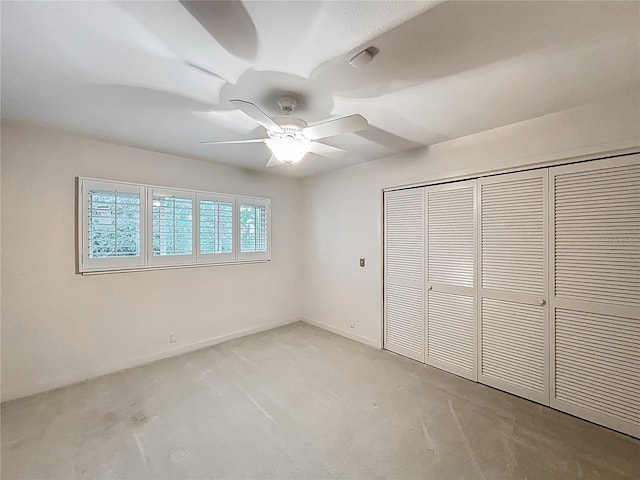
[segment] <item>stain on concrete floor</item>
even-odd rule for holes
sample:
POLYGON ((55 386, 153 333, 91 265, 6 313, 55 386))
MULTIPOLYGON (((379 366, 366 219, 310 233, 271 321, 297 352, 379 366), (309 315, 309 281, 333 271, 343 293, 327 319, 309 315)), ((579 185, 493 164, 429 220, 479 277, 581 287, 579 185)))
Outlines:
POLYGON ((336 478, 384 479, 640 479, 640 441, 528 401, 454 376, 387 352, 382 352, 308 325, 297 323, 65 388, 2 404, 2 479, 166 479, 199 478, 323 479, 336 478))

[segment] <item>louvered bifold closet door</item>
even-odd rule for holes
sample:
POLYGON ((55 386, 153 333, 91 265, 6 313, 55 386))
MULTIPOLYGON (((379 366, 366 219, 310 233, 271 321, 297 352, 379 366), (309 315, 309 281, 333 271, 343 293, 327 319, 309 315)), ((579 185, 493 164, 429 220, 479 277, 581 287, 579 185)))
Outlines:
POLYGON ((479 317, 479 381, 486 384, 548 405, 548 306, 546 302, 548 289, 547 268, 547 181, 548 173, 546 169, 479 179, 479 263, 480 281, 478 313, 479 317))
POLYGON ((640 438, 640 155, 634 155, 552 168, 550 172, 552 204, 552 230, 553 265, 551 307, 551 406, 640 438))
POLYGON ((426 187, 426 236, 427 244, 426 275, 427 297, 426 316, 426 340, 425 363, 473 380, 477 379, 476 366, 476 313, 475 268, 476 228, 475 205, 476 180, 426 187))
POLYGON ((384 348, 419 361, 424 361, 424 188, 416 188, 406 190, 385 192, 384 240, 385 244, 384 257, 385 296, 384 301, 384 348))

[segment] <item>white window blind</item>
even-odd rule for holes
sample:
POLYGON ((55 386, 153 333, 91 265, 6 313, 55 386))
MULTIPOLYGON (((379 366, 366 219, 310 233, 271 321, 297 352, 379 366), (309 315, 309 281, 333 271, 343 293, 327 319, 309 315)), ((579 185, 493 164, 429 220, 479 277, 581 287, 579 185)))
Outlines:
POLYGON ((198 193, 197 197, 198 211, 199 241, 197 254, 198 262, 214 262, 232 259, 234 255, 233 217, 235 200, 233 196, 226 196, 198 193))
POLYGON ((180 264, 194 263, 195 259, 194 248, 194 226, 193 215, 195 194, 192 192, 176 190, 168 190, 151 188, 151 224, 152 252, 150 262, 155 265, 180 264))
POLYGON ((269 240, 270 230, 270 201, 266 199, 243 197, 238 197, 239 213, 239 240, 240 246, 238 256, 239 260, 260 259, 268 259, 270 256, 270 244, 269 240))
POLYGON ((139 186, 99 181, 86 181, 80 184, 80 191, 82 192, 81 211, 83 226, 81 241, 81 254, 80 263, 84 269, 121 268, 140 266, 144 263, 141 225, 143 225, 144 201, 143 189, 139 186))
POLYGON ((270 200, 266 198, 240 196, 85 178, 78 178, 78 269, 80 273, 94 273, 132 269, 143 269, 270 260, 271 243, 270 216, 270 200))
POLYGON ((93 190, 89 192, 89 213, 90 217, 88 254, 90 258, 125 257, 140 255, 140 195, 115 191, 93 190))

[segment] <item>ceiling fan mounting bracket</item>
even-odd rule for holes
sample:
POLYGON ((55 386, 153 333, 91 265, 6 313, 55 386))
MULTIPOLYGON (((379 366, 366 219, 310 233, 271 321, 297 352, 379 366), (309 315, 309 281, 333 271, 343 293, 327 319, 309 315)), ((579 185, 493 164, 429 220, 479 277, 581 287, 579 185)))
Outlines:
POLYGON ((299 102, 294 98, 289 96, 285 96, 278 99, 277 103, 282 112, 286 115, 288 115, 295 109, 299 102))

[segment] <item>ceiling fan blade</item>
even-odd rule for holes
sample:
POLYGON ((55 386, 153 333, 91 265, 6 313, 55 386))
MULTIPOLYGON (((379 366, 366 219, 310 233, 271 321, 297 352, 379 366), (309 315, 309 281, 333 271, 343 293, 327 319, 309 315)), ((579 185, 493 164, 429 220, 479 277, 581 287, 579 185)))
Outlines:
POLYGON ((277 166, 282 164, 283 163, 279 160, 273 155, 272 155, 266 165, 266 167, 272 167, 277 166))
POLYGON ((257 143, 264 143, 264 139, 251 139, 247 140, 242 140, 220 141, 209 141, 199 142, 202 144, 236 144, 257 143))
POLYGON ((242 59, 251 61, 255 59, 258 49, 258 40, 256 28, 244 5, 240 2, 214 1, 200 1, 182 0, 180 2, 201 26, 226 50, 231 54, 242 59))
POLYGON ((238 99, 231 99, 230 102, 235 106, 257 122, 269 130, 272 131, 283 132, 282 128, 276 123, 263 111, 256 105, 250 102, 238 99))
POLYGON ((326 157, 336 159, 342 159, 347 157, 350 153, 342 149, 333 146, 318 142, 314 141, 311 144, 310 152, 326 157))
POLYGON ((188 61, 184 61, 183 63, 193 69, 201 73, 221 80, 225 81, 227 80, 220 75, 204 67, 188 61))
POLYGON ((346 133, 361 131, 367 128, 368 124, 367 120, 362 116, 358 114, 352 115, 340 118, 334 119, 305 128, 303 132, 306 137, 313 140, 323 138, 334 136, 346 133))

